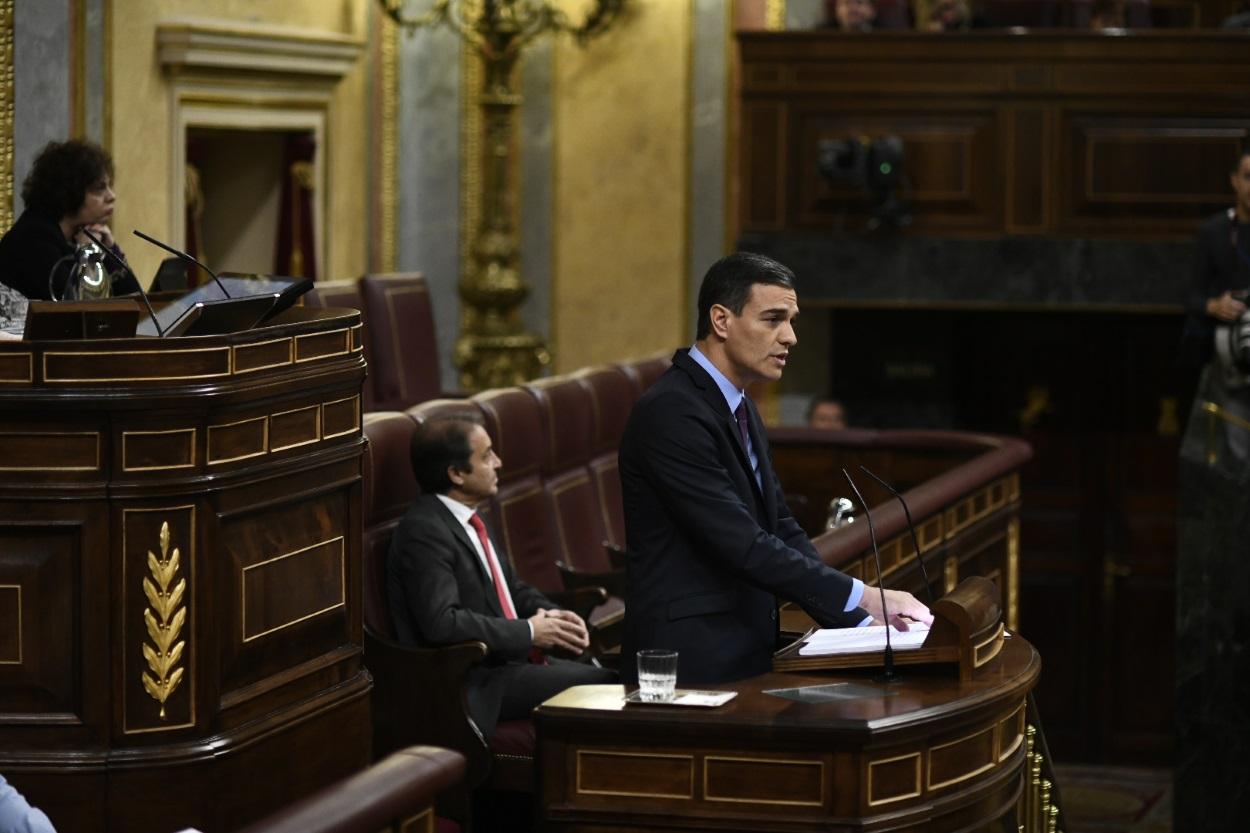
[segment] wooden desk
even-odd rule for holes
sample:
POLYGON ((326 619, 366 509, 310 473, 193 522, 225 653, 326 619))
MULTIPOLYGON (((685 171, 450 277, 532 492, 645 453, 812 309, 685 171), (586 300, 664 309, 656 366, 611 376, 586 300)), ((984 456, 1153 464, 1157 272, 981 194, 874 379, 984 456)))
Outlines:
POLYGON ((1018 636, 1008 640, 999 656, 972 682, 962 684, 948 671, 906 669, 903 680, 888 687, 893 694, 822 704, 802 704, 763 693, 767 689, 845 681, 874 685, 868 675, 807 675, 774 673, 718 688, 739 691, 738 698, 717 709, 623 705, 621 686, 585 686, 568 690, 543 704, 536 713, 540 819, 546 831, 638 831, 659 829, 828 831, 873 830, 970 831, 1013 823, 1024 783, 1026 752, 1026 696, 1038 680, 1041 659, 1031 645, 1018 636))
POLYGON ((0 771, 63 831, 170 831, 192 825, 209 833, 235 829, 366 765, 369 754, 369 675, 361 664, 360 513, 362 355, 358 312, 295 308, 257 330, 224 336, 0 343, 0 771))

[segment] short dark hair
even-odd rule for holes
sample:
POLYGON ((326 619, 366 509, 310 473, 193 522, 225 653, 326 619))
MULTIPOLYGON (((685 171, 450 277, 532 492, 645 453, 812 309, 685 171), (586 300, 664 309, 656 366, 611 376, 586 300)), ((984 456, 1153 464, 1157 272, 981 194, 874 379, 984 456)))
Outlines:
POLYGON ((436 416, 419 425, 412 435, 410 446, 410 456, 413 472, 422 492, 430 494, 446 494, 454 486, 447 472, 451 466, 464 473, 471 469, 470 459, 472 451, 469 440, 473 428, 482 426, 483 422, 479 415, 467 412, 436 416))
POLYGON ((110 154, 97 144, 84 140, 72 139, 64 142, 49 142, 40 152, 23 184, 21 195, 26 207, 57 220, 75 214, 82 205, 90 188, 106 176, 111 179, 113 175, 113 163, 110 154))
POLYGON ((836 405, 842 409, 845 415, 845 407, 841 400, 831 394, 813 396, 808 404, 805 414, 805 420, 810 421, 817 407, 826 403, 836 405))
POLYGON ((756 284, 774 285, 794 289, 794 273, 786 266, 766 256, 747 252, 736 252, 719 260, 711 266, 703 278, 698 295, 697 312, 696 339, 702 340, 711 333, 710 311, 712 306, 718 304, 727 308, 735 315, 739 315, 750 297, 752 286, 756 284))

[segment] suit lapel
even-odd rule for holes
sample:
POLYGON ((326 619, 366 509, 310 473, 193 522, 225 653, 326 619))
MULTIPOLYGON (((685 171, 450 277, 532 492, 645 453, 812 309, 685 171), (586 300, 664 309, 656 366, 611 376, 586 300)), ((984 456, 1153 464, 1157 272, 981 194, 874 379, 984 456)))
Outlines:
MULTIPOLYGON (((688 350, 680 350, 674 357, 674 363, 687 373, 705 400, 716 414, 727 414, 727 418, 722 420, 725 431, 729 434, 740 464, 747 475, 757 496, 764 500, 767 506, 767 500, 760 489, 751 466, 749 455, 742 441, 735 415, 728 411, 728 406, 724 396, 715 382, 704 369, 689 357, 688 350)), ((754 407, 752 403, 747 407, 749 431, 753 423, 754 407)), ((758 434, 752 434, 757 450, 761 447, 755 438, 758 434)))
POLYGON ((469 538, 469 531, 438 498, 432 497, 440 512, 439 516, 447 527, 451 535, 458 543, 461 556, 469 561, 483 586, 483 595, 492 613, 503 617, 503 612, 498 600, 498 594, 494 586, 494 582, 469 538))

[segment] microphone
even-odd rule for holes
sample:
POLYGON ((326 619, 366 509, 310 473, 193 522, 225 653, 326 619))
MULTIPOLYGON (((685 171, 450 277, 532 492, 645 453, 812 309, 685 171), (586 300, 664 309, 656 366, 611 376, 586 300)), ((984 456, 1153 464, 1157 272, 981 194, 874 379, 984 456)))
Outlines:
POLYGON ((134 280, 150 317, 160 337, 164 337, 164 330, 160 325, 149 298, 143 286, 127 262, 108 247, 88 229, 84 227, 81 230, 106 256, 110 257, 120 265, 134 280))
POLYGON ((903 508, 911 537, 917 561, 921 571, 926 593, 930 607, 935 603, 932 590, 924 560, 921 555, 916 532, 907 504, 900 493, 891 485, 860 464, 859 469, 871 477, 895 497, 899 501, 903 508))
POLYGON ((897 676, 894 670, 894 661, 891 642, 889 616, 886 606, 883 582, 883 577, 880 556, 875 530, 866 502, 845 468, 842 468, 843 473, 864 510, 865 517, 868 523, 878 577, 878 588, 880 595, 885 628, 886 642, 884 656, 884 668, 881 676, 876 680, 888 683, 896 680, 897 676))
POLYGON ((216 273, 211 269, 187 253, 172 247, 136 229, 132 232, 142 239, 172 254, 185 262, 195 265, 209 274, 227 300, 232 297, 216 273))

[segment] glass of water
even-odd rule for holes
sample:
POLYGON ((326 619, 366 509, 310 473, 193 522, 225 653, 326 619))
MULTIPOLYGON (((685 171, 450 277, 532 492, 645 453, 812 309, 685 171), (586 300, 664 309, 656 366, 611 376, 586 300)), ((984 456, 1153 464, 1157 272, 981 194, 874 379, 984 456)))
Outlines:
POLYGON ((662 649, 648 649, 637 652, 637 665, 640 699, 647 702, 667 702, 673 700, 677 674, 678 652, 674 650, 662 649))

